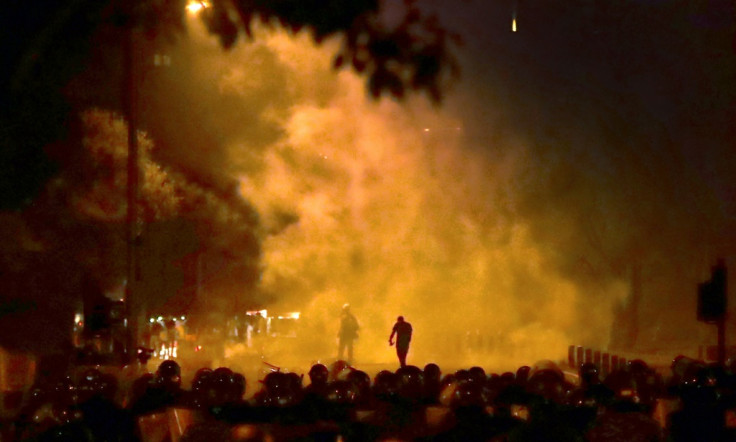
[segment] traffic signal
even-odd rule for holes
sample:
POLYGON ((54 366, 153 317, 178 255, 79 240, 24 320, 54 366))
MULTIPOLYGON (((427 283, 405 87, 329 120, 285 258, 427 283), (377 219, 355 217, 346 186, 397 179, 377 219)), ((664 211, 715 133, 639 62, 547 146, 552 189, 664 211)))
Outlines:
POLYGON ((110 309, 109 302, 102 298, 92 306, 89 313, 86 315, 84 323, 87 331, 93 333, 98 333, 109 329, 111 324, 109 313, 110 309))
POLYGON ((125 305, 122 301, 112 301, 103 296, 98 298, 92 302, 90 307, 85 317, 85 327, 88 332, 97 333, 107 331, 114 327, 125 326, 126 322, 125 305))
POLYGON ((698 301, 697 303, 698 311, 697 310, 698 320, 705 322, 716 322, 724 317, 727 307, 727 270, 724 262, 720 259, 718 263, 712 270, 711 280, 698 284, 698 301))

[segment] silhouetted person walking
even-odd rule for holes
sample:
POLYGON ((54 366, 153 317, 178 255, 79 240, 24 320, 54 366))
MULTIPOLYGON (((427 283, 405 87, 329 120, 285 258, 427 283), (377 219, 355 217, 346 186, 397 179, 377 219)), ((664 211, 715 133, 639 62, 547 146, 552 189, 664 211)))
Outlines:
POLYGON ((394 345, 393 338, 396 334, 396 351, 401 367, 406 367, 406 358, 410 344, 413 330, 411 324, 405 321, 403 316, 398 316, 397 321, 394 325, 389 340, 389 345, 394 345))
POLYGON ((358 336, 359 325, 357 320, 354 315, 350 312, 350 304, 345 304, 342 309, 340 320, 340 329, 338 335, 338 359, 342 360, 346 349, 347 349, 347 360, 348 364, 352 364, 353 360, 353 345, 354 341, 358 336))

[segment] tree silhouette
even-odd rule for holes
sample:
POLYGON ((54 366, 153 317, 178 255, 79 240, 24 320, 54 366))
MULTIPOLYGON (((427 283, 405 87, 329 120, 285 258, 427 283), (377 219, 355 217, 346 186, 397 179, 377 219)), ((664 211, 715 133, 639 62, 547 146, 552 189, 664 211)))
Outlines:
MULTIPOLYGON (((161 35, 172 38, 185 31, 186 3, 182 0, 69 0, 49 3, 42 0, 24 1, 4 6, 0 35, 5 43, 0 71, 0 141, 0 209, 15 209, 29 204, 56 170, 56 165, 43 151, 49 144, 71 135, 68 130, 73 124, 75 104, 64 90, 71 79, 86 68, 85 62, 96 45, 107 44, 106 50, 120 51, 125 33, 134 30, 148 36, 161 35), (111 27, 118 30, 116 37, 102 43, 93 38, 101 27, 111 27)), ((347 1, 255 0, 226 1, 216 0, 208 3, 200 15, 211 33, 218 36, 224 49, 232 47, 240 36, 252 37, 251 25, 256 20, 294 32, 308 32, 317 43, 339 35, 343 46, 334 59, 335 68, 351 68, 365 77, 367 88, 374 97, 388 95, 400 98, 409 90, 425 93, 436 103, 441 102, 443 85, 459 71, 450 48, 459 38, 441 26, 436 16, 422 12, 414 0, 404 0, 396 26, 388 26, 382 17, 383 11, 376 0, 347 1)), ((119 94, 115 97, 92 94, 85 106, 103 106, 108 109, 123 110, 119 94)))
MULTIPOLYGON (((64 0, 57 2, 31 0, 4 5, 0 35, 5 44, 0 58, 0 210, 5 211, 6 239, 0 258, 4 261, 0 303, 7 344, 38 351, 52 351, 65 344, 77 288, 92 275, 102 290, 120 282, 125 266, 125 166, 124 121, 110 113, 85 110, 98 107, 123 113, 127 91, 122 90, 124 40, 130 32, 141 38, 176 38, 186 31, 186 2, 181 0, 64 0), (72 85, 72 80, 91 70, 99 52, 110 52, 102 72, 113 75, 95 84, 72 85), (30 327, 42 316, 47 326, 30 327)), ((417 91, 439 104, 445 83, 458 73, 450 48, 458 37, 442 28, 437 17, 422 12, 414 1, 405 0, 393 25, 387 25, 378 1, 309 1, 279 0, 231 1, 209 1, 200 15, 210 32, 218 37, 225 51, 242 38, 254 38, 250 26, 257 21, 295 33, 308 33, 316 43, 339 37, 343 43, 332 64, 337 69, 353 69, 365 78, 367 91, 374 97, 391 96, 400 99, 409 91, 417 91)), ((196 290, 236 297, 230 301, 241 302, 239 296, 252 289, 258 280, 260 247, 256 234, 257 219, 253 210, 232 189, 188 179, 185 174, 164 170, 150 158, 150 139, 141 144, 141 216, 145 221, 139 246, 140 262, 150 284, 141 288, 143 298, 150 298, 148 308, 164 307, 176 292, 186 294, 178 300, 193 300, 196 290)))
MULTIPOLYGON (((93 294, 122 293, 126 274, 126 196, 127 128, 123 119, 108 111, 90 110, 82 114, 80 131, 81 145, 77 155, 60 163, 60 169, 31 206, 22 211, 4 215, 0 221, 9 237, 0 246, 0 303, 3 333, 0 345, 39 352, 59 350, 69 336, 72 313, 81 307, 82 294, 91 281, 93 294)), ((195 295, 200 288, 205 295, 219 297, 232 306, 245 294, 252 295, 259 275, 260 244, 256 236, 258 219, 254 210, 238 196, 221 190, 206 187, 159 165, 151 158, 152 142, 141 132, 139 159, 141 174, 139 205, 141 217, 139 242, 139 297, 150 311, 184 314, 196 303, 195 295)))

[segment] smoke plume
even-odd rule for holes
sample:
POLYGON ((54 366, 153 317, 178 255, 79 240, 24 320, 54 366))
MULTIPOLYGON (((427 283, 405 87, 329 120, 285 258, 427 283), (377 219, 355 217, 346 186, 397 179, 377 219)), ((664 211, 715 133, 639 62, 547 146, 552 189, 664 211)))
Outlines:
POLYGON ((253 43, 238 45, 226 53, 193 22, 188 41, 179 49, 186 62, 186 75, 172 77, 196 104, 197 127, 218 135, 217 143, 169 160, 194 163, 203 170, 238 182, 241 195, 257 208, 262 224, 263 270, 260 288, 275 300, 267 308, 273 313, 301 311, 303 325, 296 351, 315 360, 334 356, 339 308, 348 302, 361 323, 357 359, 386 362, 394 357, 385 342, 396 316, 403 314, 416 330, 411 352, 415 363, 464 359, 510 366, 563 356, 569 343, 607 348, 616 319, 640 331, 639 346, 690 345, 710 335, 694 319, 694 288, 707 268, 724 221, 715 196, 687 160, 688 152, 671 131, 671 123, 654 116, 645 97, 635 98, 631 92, 661 75, 653 69, 615 90, 608 83, 610 72, 591 62, 582 76, 530 56, 530 41, 512 42, 499 33, 490 48, 468 47, 462 55, 463 80, 450 92, 444 106, 436 107, 417 97, 401 102, 369 99, 362 80, 350 72, 330 69, 337 42, 315 46, 307 35, 259 29, 253 43), (617 319, 635 292, 643 294, 636 311, 617 319))

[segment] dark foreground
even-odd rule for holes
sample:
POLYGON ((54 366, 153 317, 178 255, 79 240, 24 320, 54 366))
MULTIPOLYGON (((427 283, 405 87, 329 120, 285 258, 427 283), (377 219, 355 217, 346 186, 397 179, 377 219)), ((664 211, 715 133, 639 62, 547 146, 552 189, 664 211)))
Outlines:
POLYGON ((435 364, 381 370, 372 377, 358 367, 350 367, 340 361, 328 366, 316 364, 305 374, 272 370, 259 379, 257 391, 248 392, 245 375, 227 368, 199 369, 189 385, 182 385, 181 368, 174 360, 161 363, 153 374, 141 370, 128 378, 91 367, 39 382, 25 395, 19 414, 2 422, 2 440, 72 441, 368 441, 381 440, 462 441, 736 441, 736 366, 721 367, 683 358, 674 359, 670 373, 662 376, 638 359, 604 376, 592 362, 581 365, 577 382, 572 384, 558 367, 551 363, 519 367, 515 372, 489 373, 477 366, 445 373, 435 364))

